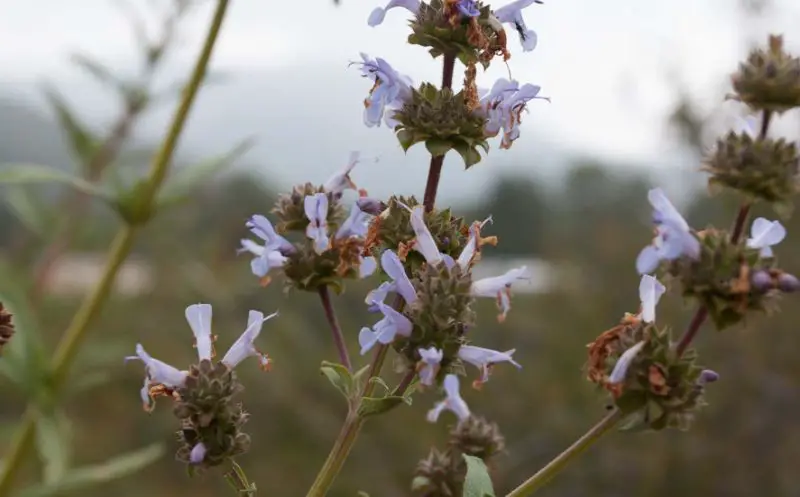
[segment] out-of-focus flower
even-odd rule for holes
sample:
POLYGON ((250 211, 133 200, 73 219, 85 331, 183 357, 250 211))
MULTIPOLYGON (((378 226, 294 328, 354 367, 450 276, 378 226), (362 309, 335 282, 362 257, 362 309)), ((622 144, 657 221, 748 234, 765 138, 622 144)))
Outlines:
POLYGON ((385 7, 376 7, 371 13, 368 19, 369 26, 374 27, 382 23, 388 10, 397 7, 405 8, 413 14, 417 13, 420 7, 420 0, 390 0, 385 7))
POLYGON ((369 127, 380 126, 382 118, 388 127, 393 128, 398 124, 393 118, 394 112, 402 107, 405 101, 411 97, 412 92, 411 88, 412 80, 407 76, 401 74, 394 70, 388 62, 381 58, 371 59, 366 53, 361 53, 362 61, 354 63, 361 66, 362 75, 371 79, 374 84, 368 96, 364 101, 364 122, 369 127))
POLYGON ((370 350, 378 343, 386 345, 392 343, 397 335, 405 336, 409 336, 413 328, 412 322, 401 313, 389 306, 381 302, 375 302, 384 317, 370 329, 366 327, 362 328, 358 336, 362 356, 370 350))
POLYGON ((471 414, 468 406, 461 396, 459 390, 459 377, 453 374, 448 374, 445 378, 443 384, 446 396, 445 399, 439 402, 428 412, 427 416, 428 422, 436 422, 443 411, 448 410, 454 413, 458 418, 461 423, 469 418, 471 414))
POLYGON ((433 385, 433 383, 439 370, 441 361, 443 358, 443 351, 434 347, 431 347, 427 349, 422 348, 418 349, 420 360, 417 367, 417 371, 420 379, 420 383, 427 386, 433 385))
POLYGON ((643 249, 638 256, 636 263, 637 271, 641 274, 653 272, 663 260, 673 260, 685 255, 695 259, 699 257, 700 249, 700 244, 698 240, 691 232, 689 225, 672 204, 660 188, 656 188, 648 191, 648 199, 653 208, 653 221, 656 226, 657 235, 651 244, 643 249))
POLYGON ((324 187, 325 192, 331 193, 335 196, 341 196, 344 191, 348 189, 356 190, 357 187, 350 177, 350 173, 359 162, 360 158, 360 153, 357 151, 353 151, 346 166, 329 178, 324 187))
POLYGON ((458 0, 456 3, 456 7, 461 15, 467 17, 472 18, 476 17, 480 15, 480 11, 477 4, 476 0, 458 0))
POLYGON ((498 307, 502 311, 498 316, 499 323, 504 321, 511 306, 511 286, 516 281, 528 278, 526 265, 521 267, 512 269, 502 275, 478 280, 472 283, 471 290, 472 295, 478 297, 489 297, 496 298, 498 307))
POLYGON ((205 458, 207 451, 205 444, 204 445, 202 442, 195 445, 192 449, 190 453, 190 463, 196 465, 201 464, 205 458))
POLYGON ((521 365, 514 360, 512 356, 516 349, 513 349, 503 352, 486 348, 464 345, 459 350, 457 355, 460 359, 477 367, 481 372, 481 377, 473 383, 474 388, 479 388, 488 381, 492 369, 495 364, 502 362, 508 362, 516 367, 521 369, 521 365))
POLYGON ((641 306, 641 311, 640 315, 642 320, 647 323, 651 323, 655 321, 655 310, 658 302, 665 292, 667 288, 654 277, 649 275, 643 275, 640 282, 639 291, 641 306))
POLYGON ((304 200, 304 208, 306 217, 310 220, 306 230, 306 236, 314 241, 314 248, 317 253, 320 254, 330 248, 330 240, 328 234, 327 218, 329 205, 327 193, 319 193, 306 196, 304 200))
POLYGON ((785 237, 787 232, 784 226, 778 221, 770 221, 762 217, 760 217, 754 220, 751 229, 751 236, 746 243, 747 247, 755 249, 760 249, 760 256, 763 258, 773 258, 773 253, 771 247, 781 242, 785 237))
POLYGON ((523 51, 531 51, 536 47, 538 39, 536 33, 532 30, 528 29, 522 15, 522 10, 535 3, 544 3, 539 0, 517 0, 509 4, 496 10, 494 13, 495 17, 502 23, 512 24, 519 35, 521 43, 523 47, 523 51))

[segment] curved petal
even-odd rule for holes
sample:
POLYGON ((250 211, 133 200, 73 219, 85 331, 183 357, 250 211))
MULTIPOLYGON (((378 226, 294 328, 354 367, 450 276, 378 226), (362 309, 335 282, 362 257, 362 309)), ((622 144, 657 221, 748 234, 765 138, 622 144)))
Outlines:
POLYGON ((213 348, 212 343, 211 324, 212 318, 212 306, 209 304, 194 304, 187 307, 185 311, 185 316, 191 328, 194 335, 199 358, 199 360, 210 360, 212 356, 212 352, 213 348))
POLYGON ((655 321, 655 310, 658 302, 666 290, 666 287, 658 281, 655 277, 648 275, 644 275, 640 281, 639 292, 642 308, 641 316, 643 321, 650 323, 655 321))
POLYGON ((639 274, 651 273, 657 269, 660 263, 660 259, 658 249, 652 245, 648 245, 638 254, 636 262, 636 269, 639 274))

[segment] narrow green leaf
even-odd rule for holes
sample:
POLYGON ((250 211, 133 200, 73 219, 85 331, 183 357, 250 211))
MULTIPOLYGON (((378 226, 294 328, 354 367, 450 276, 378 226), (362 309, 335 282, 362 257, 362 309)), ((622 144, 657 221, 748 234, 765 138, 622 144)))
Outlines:
POLYGON ((78 53, 76 53, 71 56, 71 62, 89 74, 102 84, 111 85, 118 87, 122 85, 120 81, 108 67, 86 55, 78 53))
POLYGON ((253 139, 248 139, 243 141, 224 155, 212 158, 195 165, 183 167, 175 171, 165 183, 159 195, 158 208, 164 208, 179 203, 187 199, 197 188, 227 167, 231 166, 233 162, 255 145, 253 139))
POLYGON ((159 443, 119 456, 110 459, 103 463, 81 467, 70 471, 58 483, 40 485, 28 488, 19 492, 17 497, 53 497, 87 489, 97 485, 133 474, 153 463, 164 455, 165 451, 164 446, 159 443))
POLYGON ((387 396, 382 398, 374 397, 364 397, 361 401, 358 410, 358 415, 363 418, 382 414, 404 403, 410 405, 412 404, 412 400, 410 396, 387 396))
POLYGON ((335 387, 349 400, 354 390, 354 383, 351 374, 347 368, 341 364, 326 361, 322 361, 320 371, 331 383, 335 387))
POLYGON ((492 481, 485 463, 479 458, 463 454, 463 457, 467 465, 467 472, 464 484, 463 497, 495 497, 492 481))
POLYGON ((50 412, 39 414, 36 423, 36 444, 39 456, 43 464, 44 482, 48 484, 56 483, 63 479, 68 470, 71 456, 72 431, 70 422, 63 411, 57 409, 50 412))
POLYGON ((97 137, 83 124, 70 108, 66 101, 57 90, 51 87, 45 87, 44 92, 45 96, 56 114, 57 119, 64 133, 65 133, 75 158, 79 160, 81 165, 85 167, 91 159, 94 154, 99 141, 97 137))
POLYGON ((20 222, 31 232, 41 238, 45 238, 51 229, 52 223, 52 219, 48 212, 28 185, 16 185, 12 188, 6 188, 2 195, 3 199, 20 222))
POLYGON ((47 166, 31 164, 8 164, 4 165, 0 165, 0 184, 30 184, 55 182, 64 184, 84 193, 107 200, 111 200, 111 193, 104 189, 66 172, 47 166))

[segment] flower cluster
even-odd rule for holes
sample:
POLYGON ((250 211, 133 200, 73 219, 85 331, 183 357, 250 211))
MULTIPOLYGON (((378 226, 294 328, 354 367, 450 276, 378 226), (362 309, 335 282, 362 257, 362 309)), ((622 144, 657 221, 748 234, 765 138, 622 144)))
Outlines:
POLYGON ((234 401, 234 397, 243 390, 234 370, 241 362, 249 357, 258 357, 261 369, 268 370, 270 366, 270 358, 255 347, 254 343, 261 331, 264 322, 274 317, 277 313, 266 316, 258 311, 250 311, 246 329, 220 360, 215 362, 214 344, 217 338, 211 331, 212 307, 208 304, 195 304, 186 308, 186 318, 195 337, 195 347, 198 353, 198 363, 190 366, 187 370, 181 370, 149 355, 141 344, 136 345, 136 355, 126 359, 144 362, 146 373, 141 395, 145 410, 149 412, 154 408, 155 399, 160 396, 172 397, 174 405, 173 411, 182 426, 177 436, 183 445, 177 452, 177 458, 194 469, 219 465, 227 459, 246 451, 250 443, 249 436, 242 432, 241 428, 248 419, 240 404, 234 401))

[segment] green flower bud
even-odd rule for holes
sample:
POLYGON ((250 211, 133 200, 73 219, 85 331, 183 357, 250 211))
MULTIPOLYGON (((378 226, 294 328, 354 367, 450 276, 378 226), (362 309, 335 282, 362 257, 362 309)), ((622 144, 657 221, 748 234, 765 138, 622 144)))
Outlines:
POLYGON ((789 54, 783 49, 783 36, 770 35, 768 50, 758 49, 752 51, 745 62, 741 63, 738 72, 732 76, 732 83, 737 99, 745 103, 755 110, 773 111, 781 113, 796 107, 800 106, 800 59, 789 54))
POLYGON ((732 132, 725 137, 718 140, 714 151, 706 160, 702 169, 710 173, 709 188, 720 186, 737 190, 751 198, 763 200, 776 205, 776 210, 784 212, 790 211, 792 206, 791 198, 797 190, 798 184, 797 177, 800 166, 800 159, 796 145, 783 139, 755 139, 746 133, 737 134, 732 132))
POLYGON ((399 123, 396 129, 399 142, 405 151, 416 143, 424 142, 429 152, 434 156, 442 156, 452 149, 460 153, 468 169, 482 159, 476 147, 481 147, 488 153, 488 144, 485 139, 485 118, 471 109, 464 92, 454 93, 449 87, 439 90, 431 83, 423 83, 419 90, 412 90, 412 95, 400 110, 395 113, 393 117, 399 123))
POLYGON ((317 292, 322 286, 331 286, 338 294, 344 290, 343 279, 358 279, 360 274, 361 255, 364 248, 364 242, 361 238, 353 237, 338 239, 332 236, 330 248, 319 255, 315 250, 312 243, 297 244, 295 252, 289 255, 283 266, 283 270, 289 284, 299 290, 317 292))

